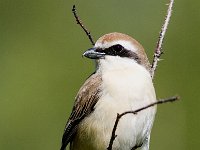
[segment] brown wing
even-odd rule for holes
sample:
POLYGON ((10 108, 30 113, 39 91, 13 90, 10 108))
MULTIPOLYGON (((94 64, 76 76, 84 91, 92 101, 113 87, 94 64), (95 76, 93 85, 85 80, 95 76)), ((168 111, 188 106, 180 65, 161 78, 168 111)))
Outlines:
POLYGON ((68 144, 72 139, 77 130, 78 124, 88 115, 93 111, 94 107, 94 106, 97 102, 99 98, 99 91, 100 89, 101 77, 96 73, 89 77, 80 89, 76 97, 76 100, 71 114, 70 117, 67 122, 62 139, 62 145, 60 150, 65 150, 65 149, 68 144))

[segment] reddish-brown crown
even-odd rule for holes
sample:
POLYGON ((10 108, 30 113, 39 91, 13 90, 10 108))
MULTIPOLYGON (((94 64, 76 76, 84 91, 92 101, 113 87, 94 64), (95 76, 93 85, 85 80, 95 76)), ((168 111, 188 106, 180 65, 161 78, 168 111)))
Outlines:
POLYGON ((115 44, 120 44, 126 48, 127 49, 133 51, 137 54, 141 61, 141 64, 146 67, 149 71, 150 69, 150 65, 147 56, 143 47, 141 44, 131 37, 125 34, 116 32, 111 33, 107 34, 106 34, 99 38, 96 43, 95 46, 95 47, 99 47, 105 49, 103 48, 107 48, 115 44))

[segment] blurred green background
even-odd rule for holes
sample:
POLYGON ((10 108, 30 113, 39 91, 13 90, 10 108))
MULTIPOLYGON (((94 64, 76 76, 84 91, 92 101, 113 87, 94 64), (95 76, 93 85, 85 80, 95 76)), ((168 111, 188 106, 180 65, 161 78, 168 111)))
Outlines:
MULTIPOLYGON (((67 119, 71 111, 73 104, 74 98, 79 88, 86 78, 94 69, 94 65, 92 61, 81 57, 82 53, 92 46, 84 33, 76 23, 71 12, 72 5, 76 3, 79 15, 91 32, 95 40, 103 34, 115 31, 129 34, 139 41, 145 48, 150 58, 152 59, 153 51, 155 47, 158 35, 166 12, 168 0, 103 0, 99 1, 89 0, 80 1, 54 0, 0 0, 0 149, 3 150, 58 150, 60 146, 62 133, 67 119)), ((165 54, 162 56, 163 60, 159 64, 154 81, 158 98, 163 98, 172 96, 178 93, 181 97, 181 101, 171 104, 160 105, 158 111, 151 139, 151 150, 180 150, 199 149, 200 123, 199 111, 200 109, 200 81, 199 77, 200 69, 199 60, 200 52, 199 48, 200 20, 200 0, 195 0, 191 1, 185 0, 175 0, 174 11, 164 43, 165 54)))

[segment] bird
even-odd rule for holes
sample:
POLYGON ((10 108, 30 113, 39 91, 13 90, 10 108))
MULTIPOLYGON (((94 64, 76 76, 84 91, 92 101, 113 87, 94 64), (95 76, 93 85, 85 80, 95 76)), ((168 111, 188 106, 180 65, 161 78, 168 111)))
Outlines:
MULTIPOLYGON (((117 115, 126 111, 133 111, 143 107, 156 101, 156 95, 151 76, 151 67, 149 61, 142 45, 129 35, 117 32, 113 32, 104 35, 97 40, 94 46, 83 53, 84 56, 95 61, 96 65, 94 73, 88 77, 78 92, 72 110, 71 114, 66 124, 62 138, 62 142, 60 150, 65 150, 68 144, 70 144, 69 149, 72 150, 106 150, 109 144, 113 128, 117 115)), ((114 150, 135 150, 133 149, 149 150, 150 136, 156 112, 156 106, 153 106, 134 115, 132 114, 128 114, 121 118, 117 127, 116 134, 117 135, 113 143, 112 148, 114 150)))

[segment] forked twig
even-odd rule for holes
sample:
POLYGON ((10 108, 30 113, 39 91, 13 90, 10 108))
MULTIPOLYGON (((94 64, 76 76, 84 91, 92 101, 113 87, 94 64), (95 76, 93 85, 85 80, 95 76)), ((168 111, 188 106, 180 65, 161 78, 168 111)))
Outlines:
POLYGON ((171 97, 166 99, 162 99, 148 105, 138 109, 134 111, 127 111, 120 114, 117 114, 117 115, 114 125, 111 136, 110 140, 109 145, 107 148, 107 150, 112 150, 113 143, 115 139, 117 136, 115 133, 116 133, 116 130, 119 122, 122 117, 127 114, 136 114, 141 111, 153 106, 155 105, 171 102, 173 102, 180 99, 179 98, 178 96, 173 96, 175 97, 171 97))
POLYGON ((76 20, 77 24, 79 24, 84 31, 88 37, 92 45, 96 45, 95 44, 94 42, 91 34, 86 28, 83 24, 81 20, 80 19, 77 14, 76 7, 77 6, 73 5, 72 11, 76 20))
POLYGON ((151 75, 153 79, 154 75, 159 59, 163 53, 162 48, 163 41, 165 36, 170 19, 172 13, 172 9, 174 1, 175 0, 170 0, 169 6, 168 7, 167 14, 165 18, 164 24, 163 24, 160 32, 159 37, 156 48, 155 49, 153 61, 151 67, 151 75))

